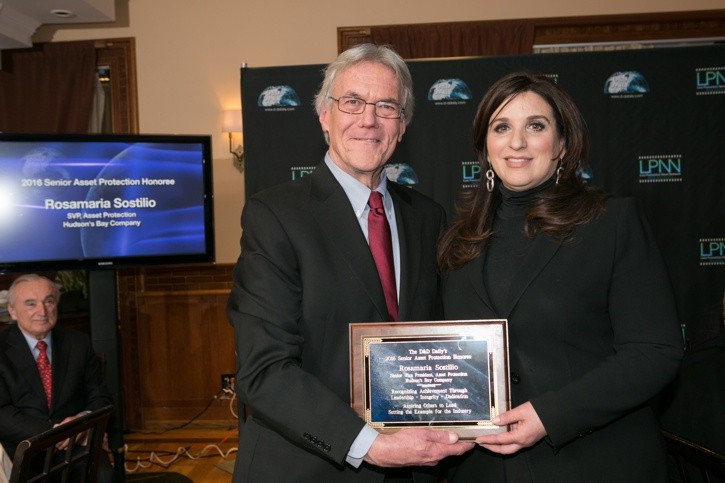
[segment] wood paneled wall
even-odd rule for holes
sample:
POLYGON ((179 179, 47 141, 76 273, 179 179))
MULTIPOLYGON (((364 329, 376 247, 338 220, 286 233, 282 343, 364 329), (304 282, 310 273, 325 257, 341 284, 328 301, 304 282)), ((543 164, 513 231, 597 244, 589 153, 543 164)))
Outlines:
POLYGON ((591 16, 495 20, 394 25, 378 25, 337 27, 338 53, 358 43, 370 42, 390 45, 406 59, 444 57, 531 54, 536 45, 589 43, 596 42, 649 42, 675 39, 722 38, 725 33, 725 9, 715 10, 591 16))
POLYGON ((118 271, 119 335, 121 366, 122 394, 125 429, 137 431, 166 429, 184 424, 197 417, 189 427, 230 427, 237 424, 229 407, 236 411, 236 404, 225 398, 215 399, 221 388, 221 375, 235 373, 233 330, 226 317, 225 308, 231 285, 231 265, 202 265, 204 266, 148 268, 118 271))

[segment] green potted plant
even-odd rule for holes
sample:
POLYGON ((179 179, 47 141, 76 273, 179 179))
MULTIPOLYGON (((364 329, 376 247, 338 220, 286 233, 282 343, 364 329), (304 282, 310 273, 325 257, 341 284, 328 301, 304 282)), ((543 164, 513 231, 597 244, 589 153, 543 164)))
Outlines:
POLYGON ((54 281, 60 287, 61 296, 58 308, 59 312, 80 312, 88 310, 88 289, 87 274, 85 270, 63 270, 57 272, 54 281))

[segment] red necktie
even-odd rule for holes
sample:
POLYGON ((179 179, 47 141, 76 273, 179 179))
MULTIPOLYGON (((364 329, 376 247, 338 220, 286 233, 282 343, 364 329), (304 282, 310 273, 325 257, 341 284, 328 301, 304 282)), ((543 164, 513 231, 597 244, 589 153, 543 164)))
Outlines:
POLYGON ((396 322, 398 309, 397 294, 390 228, 384 210, 381 193, 372 190, 368 203, 369 207, 368 220, 368 230, 369 246, 377 268, 386 302, 389 319, 396 322))
POLYGON ((46 353, 47 343, 44 341, 40 341, 35 345, 39 352, 36 362, 46 396, 48 406, 50 409, 51 401, 51 393, 52 381, 51 374, 52 372, 50 362, 46 353))

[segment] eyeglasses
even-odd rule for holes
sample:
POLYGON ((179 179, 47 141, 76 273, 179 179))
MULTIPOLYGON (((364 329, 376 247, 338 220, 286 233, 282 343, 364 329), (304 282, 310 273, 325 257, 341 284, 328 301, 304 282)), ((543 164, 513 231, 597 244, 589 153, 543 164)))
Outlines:
POLYGON ((337 99, 330 96, 328 98, 338 103, 338 109, 342 112, 350 114, 362 114, 368 104, 374 106, 374 113, 377 117, 389 119, 397 119, 403 117, 405 109, 398 103, 391 101, 379 101, 374 103, 352 96, 342 96, 337 99))

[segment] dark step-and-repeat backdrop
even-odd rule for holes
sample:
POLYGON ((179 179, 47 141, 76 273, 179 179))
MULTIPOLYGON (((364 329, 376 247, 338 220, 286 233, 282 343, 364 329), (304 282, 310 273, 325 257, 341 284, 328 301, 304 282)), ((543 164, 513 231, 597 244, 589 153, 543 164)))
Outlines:
MULTIPOLYGON (((573 96, 587 120, 592 140, 591 170, 583 175, 616 195, 633 196, 641 201, 663 252, 675 290, 680 318, 692 340, 700 340, 721 322, 725 278, 725 45, 567 54, 551 54, 414 61, 408 62, 414 79, 416 106, 413 119, 387 170, 389 177, 435 198, 452 216, 454 203, 460 191, 476 185, 482 173, 472 152, 471 123, 478 104, 487 88, 502 75, 524 69, 551 76, 573 96)), ((241 69, 246 197, 269 186, 306 176, 323 160, 326 147, 312 102, 321 81, 323 65, 306 65, 241 69)), ((647 294, 642 294, 642 304, 648 304, 647 294)))

